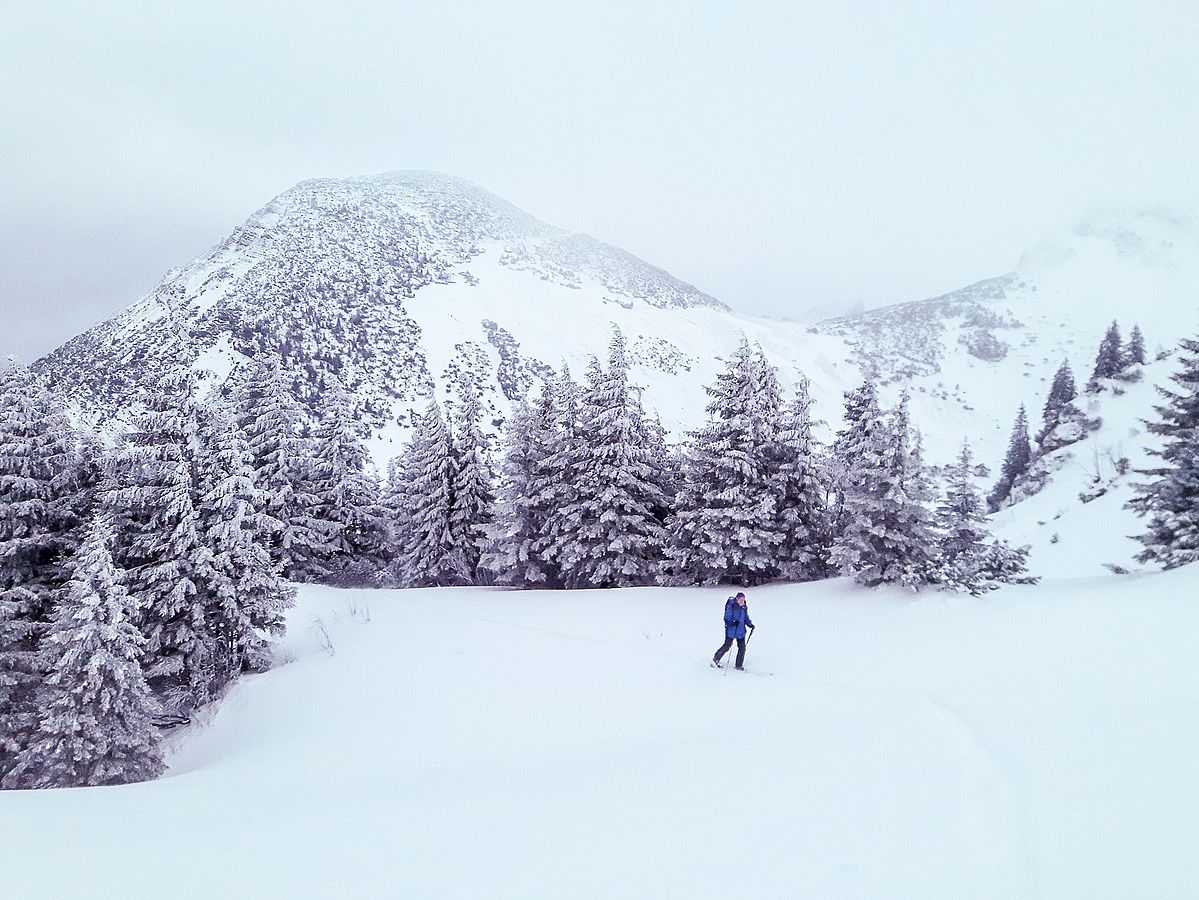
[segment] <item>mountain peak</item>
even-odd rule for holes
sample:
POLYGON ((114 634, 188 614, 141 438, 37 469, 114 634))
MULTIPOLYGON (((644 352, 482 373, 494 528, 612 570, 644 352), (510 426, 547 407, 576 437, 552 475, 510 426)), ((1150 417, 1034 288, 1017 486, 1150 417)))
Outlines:
POLYGON ((253 359, 278 358, 293 379, 293 393, 316 410, 326 377, 333 375, 355 387, 366 419, 377 428, 401 423, 455 372, 481 368, 509 400, 565 357, 582 368, 590 354, 603 353, 613 323, 623 328, 646 365, 683 373, 692 362, 690 349, 673 342, 676 334, 687 333, 702 356, 715 356, 741 325, 718 300, 626 251, 548 224, 467 180, 437 172, 397 171, 374 175, 304 180, 275 197, 210 251, 168 275, 142 300, 41 360, 38 367, 102 410, 116 411, 163 374, 184 363, 202 369, 218 384, 241 377, 253 359), (723 319, 716 342, 680 319, 695 310, 711 311, 723 319), (514 331, 529 336, 523 348, 514 331))

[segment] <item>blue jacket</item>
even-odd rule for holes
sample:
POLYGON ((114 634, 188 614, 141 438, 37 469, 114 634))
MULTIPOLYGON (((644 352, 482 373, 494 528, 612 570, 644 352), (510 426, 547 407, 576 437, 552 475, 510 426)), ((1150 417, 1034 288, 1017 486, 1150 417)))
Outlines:
POLYGON ((748 612, 748 605, 741 606, 736 603, 735 597, 730 597, 726 602, 724 617, 726 638, 734 638, 738 639, 745 638, 747 633, 747 628, 754 628, 748 612))

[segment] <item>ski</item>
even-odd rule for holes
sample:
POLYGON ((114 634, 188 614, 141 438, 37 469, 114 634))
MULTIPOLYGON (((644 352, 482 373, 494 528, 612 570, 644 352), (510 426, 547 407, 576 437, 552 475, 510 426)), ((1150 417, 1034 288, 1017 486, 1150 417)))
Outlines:
POLYGON ((727 666, 710 661, 707 667, 719 670, 738 672, 745 674, 752 675, 756 677, 773 677, 775 673, 750 670, 745 668, 739 669, 733 666, 727 666))

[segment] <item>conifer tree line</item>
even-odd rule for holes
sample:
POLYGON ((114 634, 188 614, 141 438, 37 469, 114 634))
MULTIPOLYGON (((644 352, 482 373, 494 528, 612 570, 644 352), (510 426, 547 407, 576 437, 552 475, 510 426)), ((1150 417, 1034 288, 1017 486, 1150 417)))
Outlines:
POLYGON ((455 416, 445 416, 435 402, 418 418, 409 447, 392 463, 384 499, 392 535, 387 581, 404 586, 494 583, 520 587, 601 588, 637 585, 758 584, 775 579, 810 580, 848 573, 864 584, 943 585, 978 593, 1022 577, 1025 554, 987 536, 984 507, 969 449, 950 478, 949 491, 934 522, 938 491, 909 415, 906 396, 894 410, 883 410, 871 380, 846 396, 845 426, 829 448, 814 440, 808 384, 801 378, 793 397, 784 398, 776 372, 763 353, 743 340, 707 392, 706 421, 679 445, 670 447, 661 424, 642 407, 639 390, 631 383, 624 337, 616 331, 604 361, 592 360, 579 384, 566 369, 544 383, 537 395, 518 399, 504 428, 497 466, 487 464, 490 453, 470 397, 457 402, 455 416))
POLYGON ((336 547, 358 538, 357 521, 345 511, 362 505, 354 474, 362 459, 340 459, 335 413, 313 430, 323 436, 308 455, 286 441, 302 441, 275 370, 263 369, 239 397, 199 401, 194 377, 186 370, 161 380, 128 430, 110 447, 74 425, 60 403, 28 369, 17 365, 0 376, 0 787, 11 788, 118 784, 152 777, 162 769, 157 724, 184 716, 219 697, 241 675, 270 665, 270 636, 280 633, 293 593, 283 577, 337 563, 336 547), (308 478, 295 479, 295 467, 306 462, 308 478), (312 492, 312 502, 300 507, 300 490, 312 492))

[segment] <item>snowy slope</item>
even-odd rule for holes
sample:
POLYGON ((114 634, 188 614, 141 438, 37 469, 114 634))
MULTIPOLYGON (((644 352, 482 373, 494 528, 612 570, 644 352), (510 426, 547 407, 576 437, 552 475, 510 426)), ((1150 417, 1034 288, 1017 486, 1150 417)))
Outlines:
POLYGON ((1016 544, 1033 546, 1030 562, 1033 573, 1059 576, 1096 575, 1111 571, 1110 566, 1133 571, 1143 568, 1132 559, 1144 547, 1132 537, 1143 532, 1145 522, 1123 506, 1135 495, 1134 486, 1148 479, 1137 471, 1160 464, 1148 451, 1162 447, 1160 439, 1147 431, 1144 419, 1155 420, 1153 406, 1161 401, 1156 386, 1175 387, 1168 376, 1180 367, 1174 355, 1145 365, 1141 379, 1133 383, 1114 383, 1098 394, 1081 394, 1075 403, 1091 419, 1102 423, 1082 440, 1048 454, 1044 462, 1053 475, 1043 490, 991 516, 996 532, 1016 544))
POLYGON ((1177 898, 1199 895, 1199 772, 1192 755, 1199 737, 1198 568, 1157 575, 1056 581, 1033 588, 1008 588, 984 600, 865 592, 842 582, 753 590, 750 665, 772 677, 721 674, 704 664, 720 636, 720 591, 655 589, 557 594, 470 589, 361 593, 304 587, 283 652, 293 661, 265 675, 244 678, 210 721, 175 736, 169 775, 156 783, 111 788, 3 794, 4 893, 29 900, 77 895, 115 897, 152 889, 178 896, 355 896, 543 898, 710 897, 723 891, 754 898, 1177 898))
POLYGON ((1118 320, 1126 339, 1134 323, 1140 324, 1151 357, 1199 330, 1199 226, 1191 214, 1157 211, 1099 213, 1046 239, 1025 254, 1012 273, 983 281, 945 296, 870 311, 819 325, 820 332, 844 338, 854 360, 889 383, 890 396, 905 387, 913 391, 913 418, 934 450, 949 453, 968 435, 981 459, 993 467, 1000 461, 1019 405, 1025 403, 1033 420, 1038 417, 1056 368, 1068 359, 1081 386, 1090 375, 1100 340, 1110 321, 1118 320))

